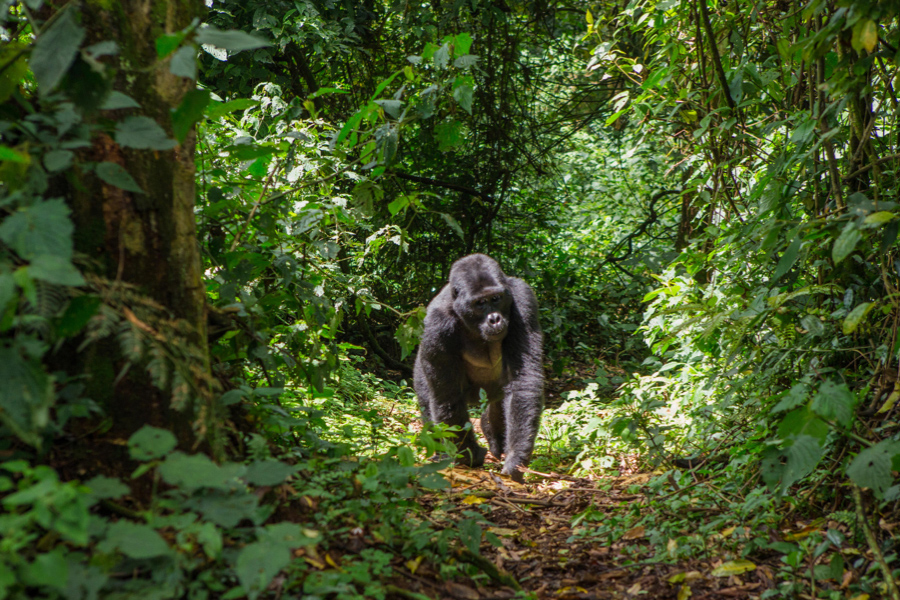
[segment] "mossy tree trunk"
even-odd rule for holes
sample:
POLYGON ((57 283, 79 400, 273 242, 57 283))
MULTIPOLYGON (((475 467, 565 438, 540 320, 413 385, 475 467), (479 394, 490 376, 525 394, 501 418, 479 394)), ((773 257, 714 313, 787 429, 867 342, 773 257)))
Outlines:
MULTIPOLYGON (((207 442, 214 451, 218 446, 209 433, 219 430, 213 402, 206 332, 206 303, 195 222, 195 134, 192 129, 183 142, 168 150, 138 149, 119 145, 111 135, 99 134, 83 157, 86 161, 115 163, 126 170, 145 193, 129 192, 104 182, 93 173, 86 173, 70 187, 77 249, 92 258, 99 288, 121 316, 120 327, 144 338, 148 345, 140 362, 130 356, 121 339, 108 338, 90 346, 79 360, 89 377, 88 393, 104 407, 116 433, 126 436, 146 423, 174 430, 183 448, 196 447, 198 442, 207 442), (172 372, 156 373, 146 365, 155 358, 172 372)), ((114 90, 132 97, 141 107, 102 112, 103 119, 112 114, 117 121, 136 116, 150 117, 172 138, 172 112, 195 85, 193 80, 170 73, 168 60, 157 59, 156 40, 162 35, 180 32, 206 12, 202 0, 118 0, 114 2, 93 1, 83 4, 81 24, 87 31, 86 45, 113 40, 119 47, 118 55, 104 61, 114 90)))

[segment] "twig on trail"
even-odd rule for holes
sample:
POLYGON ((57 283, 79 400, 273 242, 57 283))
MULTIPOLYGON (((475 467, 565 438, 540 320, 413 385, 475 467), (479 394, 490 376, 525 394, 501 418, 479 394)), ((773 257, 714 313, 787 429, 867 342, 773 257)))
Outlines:
POLYGON ((524 514, 528 514, 526 510, 515 505, 515 504, 505 501, 506 499, 501 497, 491 498, 491 502, 499 506, 513 510, 524 514))
POLYGON ((385 585, 385 590, 390 593, 409 598, 412 600, 431 600, 428 596, 408 590, 399 587, 391 584, 385 585))
POLYGON ((893 600, 900 600, 900 592, 894 579, 890 567, 885 560, 874 534, 869 526, 868 521, 863 505, 860 487, 854 483, 852 487, 853 496, 856 507, 857 518, 863 531, 871 552, 882 570, 886 585, 893 600))
POLYGON ((518 469, 526 473, 534 474, 545 478, 565 480, 568 481, 582 481, 583 479, 573 477, 554 473, 544 473, 540 472, 524 467, 520 466, 518 469))
POLYGON ((517 591, 521 591, 522 589, 519 583, 513 576, 506 572, 501 570, 489 560, 481 555, 475 554, 466 549, 457 549, 455 553, 457 559, 473 565, 489 576, 493 580, 510 587, 517 591))
POLYGON ((614 495, 607 490, 603 490, 595 488, 565 488, 553 496, 568 492, 587 492, 601 494, 607 494, 611 499, 616 500, 626 501, 645 498, 646 496, 641 494, 625 495, 614 495))

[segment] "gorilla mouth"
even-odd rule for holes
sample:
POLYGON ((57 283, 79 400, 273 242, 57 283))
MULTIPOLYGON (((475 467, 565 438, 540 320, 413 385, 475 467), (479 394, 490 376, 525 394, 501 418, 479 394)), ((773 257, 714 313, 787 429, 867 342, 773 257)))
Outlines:
POLYGON ((487 341, 499 341, 506 337, 507 331, 507 325, 504 323, 492 326, 485 324, 482 328, 482 337, 487 341))

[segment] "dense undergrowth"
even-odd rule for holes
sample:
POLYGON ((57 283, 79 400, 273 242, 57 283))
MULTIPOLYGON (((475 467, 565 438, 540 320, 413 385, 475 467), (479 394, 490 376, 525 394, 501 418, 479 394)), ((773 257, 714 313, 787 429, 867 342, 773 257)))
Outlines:
MULTIPOLYGON (((613 506, 592 501, 572 521, 571 539, 617 549, 611 563, 624 568, 717 559, 723 578, 758 572, 760 597, 899 598, 896 533, 900 466, 897 310, 897 99, 894 87, 900 41, 896 6, 884 2, 693 3, 677 0, 580 5, 486 2, 398 7, 388 3, 177 1, 150 9, 32 0, 3 4, 0 37, 0 598, 374 598, 423 596, 404 587, 403 573, 501 586, 528 597, 480 554, 503 543, 490 528, 490 506, 458 504, 432 455, 448 451, 445 429, 420 430, 409 368, 428 301, 445 280, 451 260, 474 250, 490 253, 539 294, 549 393, 529 481, 588 479, 601 490, 622 485, 634 502, 613 506)), ((686 599, 694 573, 671 580, 671 595, 686 599)))

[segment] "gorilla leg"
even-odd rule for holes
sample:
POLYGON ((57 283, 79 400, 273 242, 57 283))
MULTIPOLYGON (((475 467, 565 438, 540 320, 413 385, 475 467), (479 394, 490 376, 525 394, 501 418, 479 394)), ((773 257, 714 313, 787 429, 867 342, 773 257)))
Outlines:
POLYGON ((451 402, 443 403, 433 399, 430 408, 430 416, 434 421, 457 426, 461 429, 453 439, 459 453, 458 463, 473 467, 479 467, 483 465, 487 450, 478 445, 474 431, 469 420, 465 394, 464 396, 451 402))
POLYGON ((498 460, 502 459, 502 455, 505 443, 505 425, 502 401, 495 401, 488 404, 480 420, 483 433, 487 439, 491 454, 498 460))

